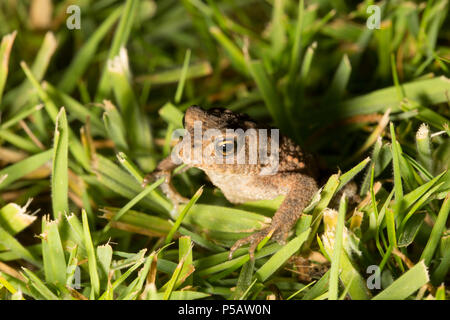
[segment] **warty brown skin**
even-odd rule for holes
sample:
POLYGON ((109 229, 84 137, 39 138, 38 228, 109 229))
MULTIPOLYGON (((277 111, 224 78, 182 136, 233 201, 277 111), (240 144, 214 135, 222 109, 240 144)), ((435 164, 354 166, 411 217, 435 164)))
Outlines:
MULTIPOLYGON (((225 134, 227 129, 256 129, 268 128, 258 124, 245 115, 235 113, 229 110, 219 109, 204 110, 196 106, 192 106, 185 112, 184 123, 186 131, 185 136, 179 146, 180 159, 190 167, 196 167, 203 170, 215 186, 221 189, 226 198, 232 203, 241 203, 254 200, 273 199, 281 195, 285 196, 284 200, 274 215, 269 226, 247 237, 237 241, 230 250, 230 258, 235 250, 245 244, 250 243, 249 252, 252 260, 257 244, 273 231, 272 238, 280 242, 285 242, 289 232, 300 216, 318 189, 317 182, 317 169, 312 156, 306 154, 290 139, 280 134, 277 151, 279 156, 277 170, 271 175, 261 175, 261 171, 270 164, 261 163, 259 157, 255 164, 248 164, 249 160, 245 164, 231 163, 223 163, 219 164, 215 161, 195 163, 191 160, 195 151, 199 149, 213 160, 221 149, 217 150, 218 141, 229 136, 225 134), (194 140, 194 121, 201 121, 203 133, 209 129, 217 129, 213 136, 198 141, 194 140), (182 148, 186 142, 190 144, 188 150, 191 150, 190 158, 182 148), (184 139, 188 134, 191 139, 184 139)), ((161 186, 164 193, 172 200, 174 204, 186 202, 185 198, 180 195, 170 183, 171 171, 179 165, 174 163, 170 156, 158 164, 156 170, 147 177, 144 182, 162 177, 167 178, 161 186)), ((248 155, 248 147, 255 141, 246 137, 244 146, 248 155)), ((269 146, 271 141, 269 134, 268 141, 269 146)))

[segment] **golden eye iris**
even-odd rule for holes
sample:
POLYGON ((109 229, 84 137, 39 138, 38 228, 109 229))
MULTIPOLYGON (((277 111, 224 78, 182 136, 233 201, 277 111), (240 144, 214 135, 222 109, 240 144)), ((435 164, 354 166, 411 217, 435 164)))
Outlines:
POLYGON ((220 154, 224 155, 225 156, 232 154, 234 151, 234 146, 235 144, 233 140, 221 140, 223 141, 218 141, 216 144, 216 151, 220 154))

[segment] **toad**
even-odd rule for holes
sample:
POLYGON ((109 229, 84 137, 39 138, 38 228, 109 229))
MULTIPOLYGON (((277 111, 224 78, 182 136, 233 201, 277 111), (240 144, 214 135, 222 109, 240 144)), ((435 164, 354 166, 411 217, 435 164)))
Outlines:
POLYGON ((182 163, 188 164, 186 168, 196 167, 204 171, 214 185, 218 187, 230 202, 237 204, 255 200, 273 199, 281 195, 286 196, 273 217, 269 226, 238 241, 231 247, 229 257, 231 258, 234 251, 244 244, 250 244, 249 253, 252 260, 258 244, 270 234, 277 241, 283 243, 288 236, 289 232, 301 215, 318 189, 318 171, 313 157, 305 152, 289 138, 281 134, 275 129, 258 124, 246 115, 219 108, 205 110, 197 106, 191 106, 186 111, 183 122, 185 130, 181 140, 174 149, 171 155, 160 162, 154 172, 144 178, 144 185, 151 181, 165 176, 165 181, 161 186, 163 191, 174 204, 188 201, 178 193, 170 183, 172 170, 182 163))

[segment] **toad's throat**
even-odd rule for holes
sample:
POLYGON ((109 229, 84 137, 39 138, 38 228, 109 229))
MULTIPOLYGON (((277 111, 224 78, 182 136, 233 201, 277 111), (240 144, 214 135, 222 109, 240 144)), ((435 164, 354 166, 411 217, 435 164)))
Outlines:
POLYGON ((254 176, 244 176, 240 174, 218 173, 214 171, 205 171, 212 183, 222 191, 227 199, 228 200, 233 203, 242 203, 250 201, 263 200, 270 200, 282 195, 286 195, 289 190, 286 186, 280 186, 270 181, 272 177, 268 176, 256 183, 254 176))

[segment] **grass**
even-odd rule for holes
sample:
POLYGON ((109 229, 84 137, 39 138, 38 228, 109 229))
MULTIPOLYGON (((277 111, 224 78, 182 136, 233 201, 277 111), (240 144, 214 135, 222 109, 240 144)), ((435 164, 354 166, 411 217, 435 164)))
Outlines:
POLYGON ((0 299, 227 299, 242 300, 265 299, 439 299, 449 297, 450 244, 448 219, 450 211, 449 68, 450 55, 448 1, 379 2, 382 13, 380 29, 367 29, 367 8, 374 1, 364 1, 355 6, 348 3, 332 1, 257 0, 227 1, 170 0, 80 1, 81 30, 69 30, 65 25, 67 1, 55 3, 50 22, 40 30, 29 11, 28 2, 15 0, 0 4, 0 199, 0 299), (274 125, 320 159, 324 179, 322 188, 308 207, 284 246, 267 239, 258 248, 252 261, 246 247, 238 249, 228 261, 228 248, 237 240, 268 225, 283 198, 233 205, 195 169, 174 175, 174 184, 191 202, 176 208, 157 188, 162 179, 142 189, 141 180, 170 152, 172 131, 180 127, 184 111, 191 105, 226 107, 274 125), (338 212, 331 208, 332 199, 351 179, 357 183, 360 199, 353 210, 349 197, 342 197, 338 212))

